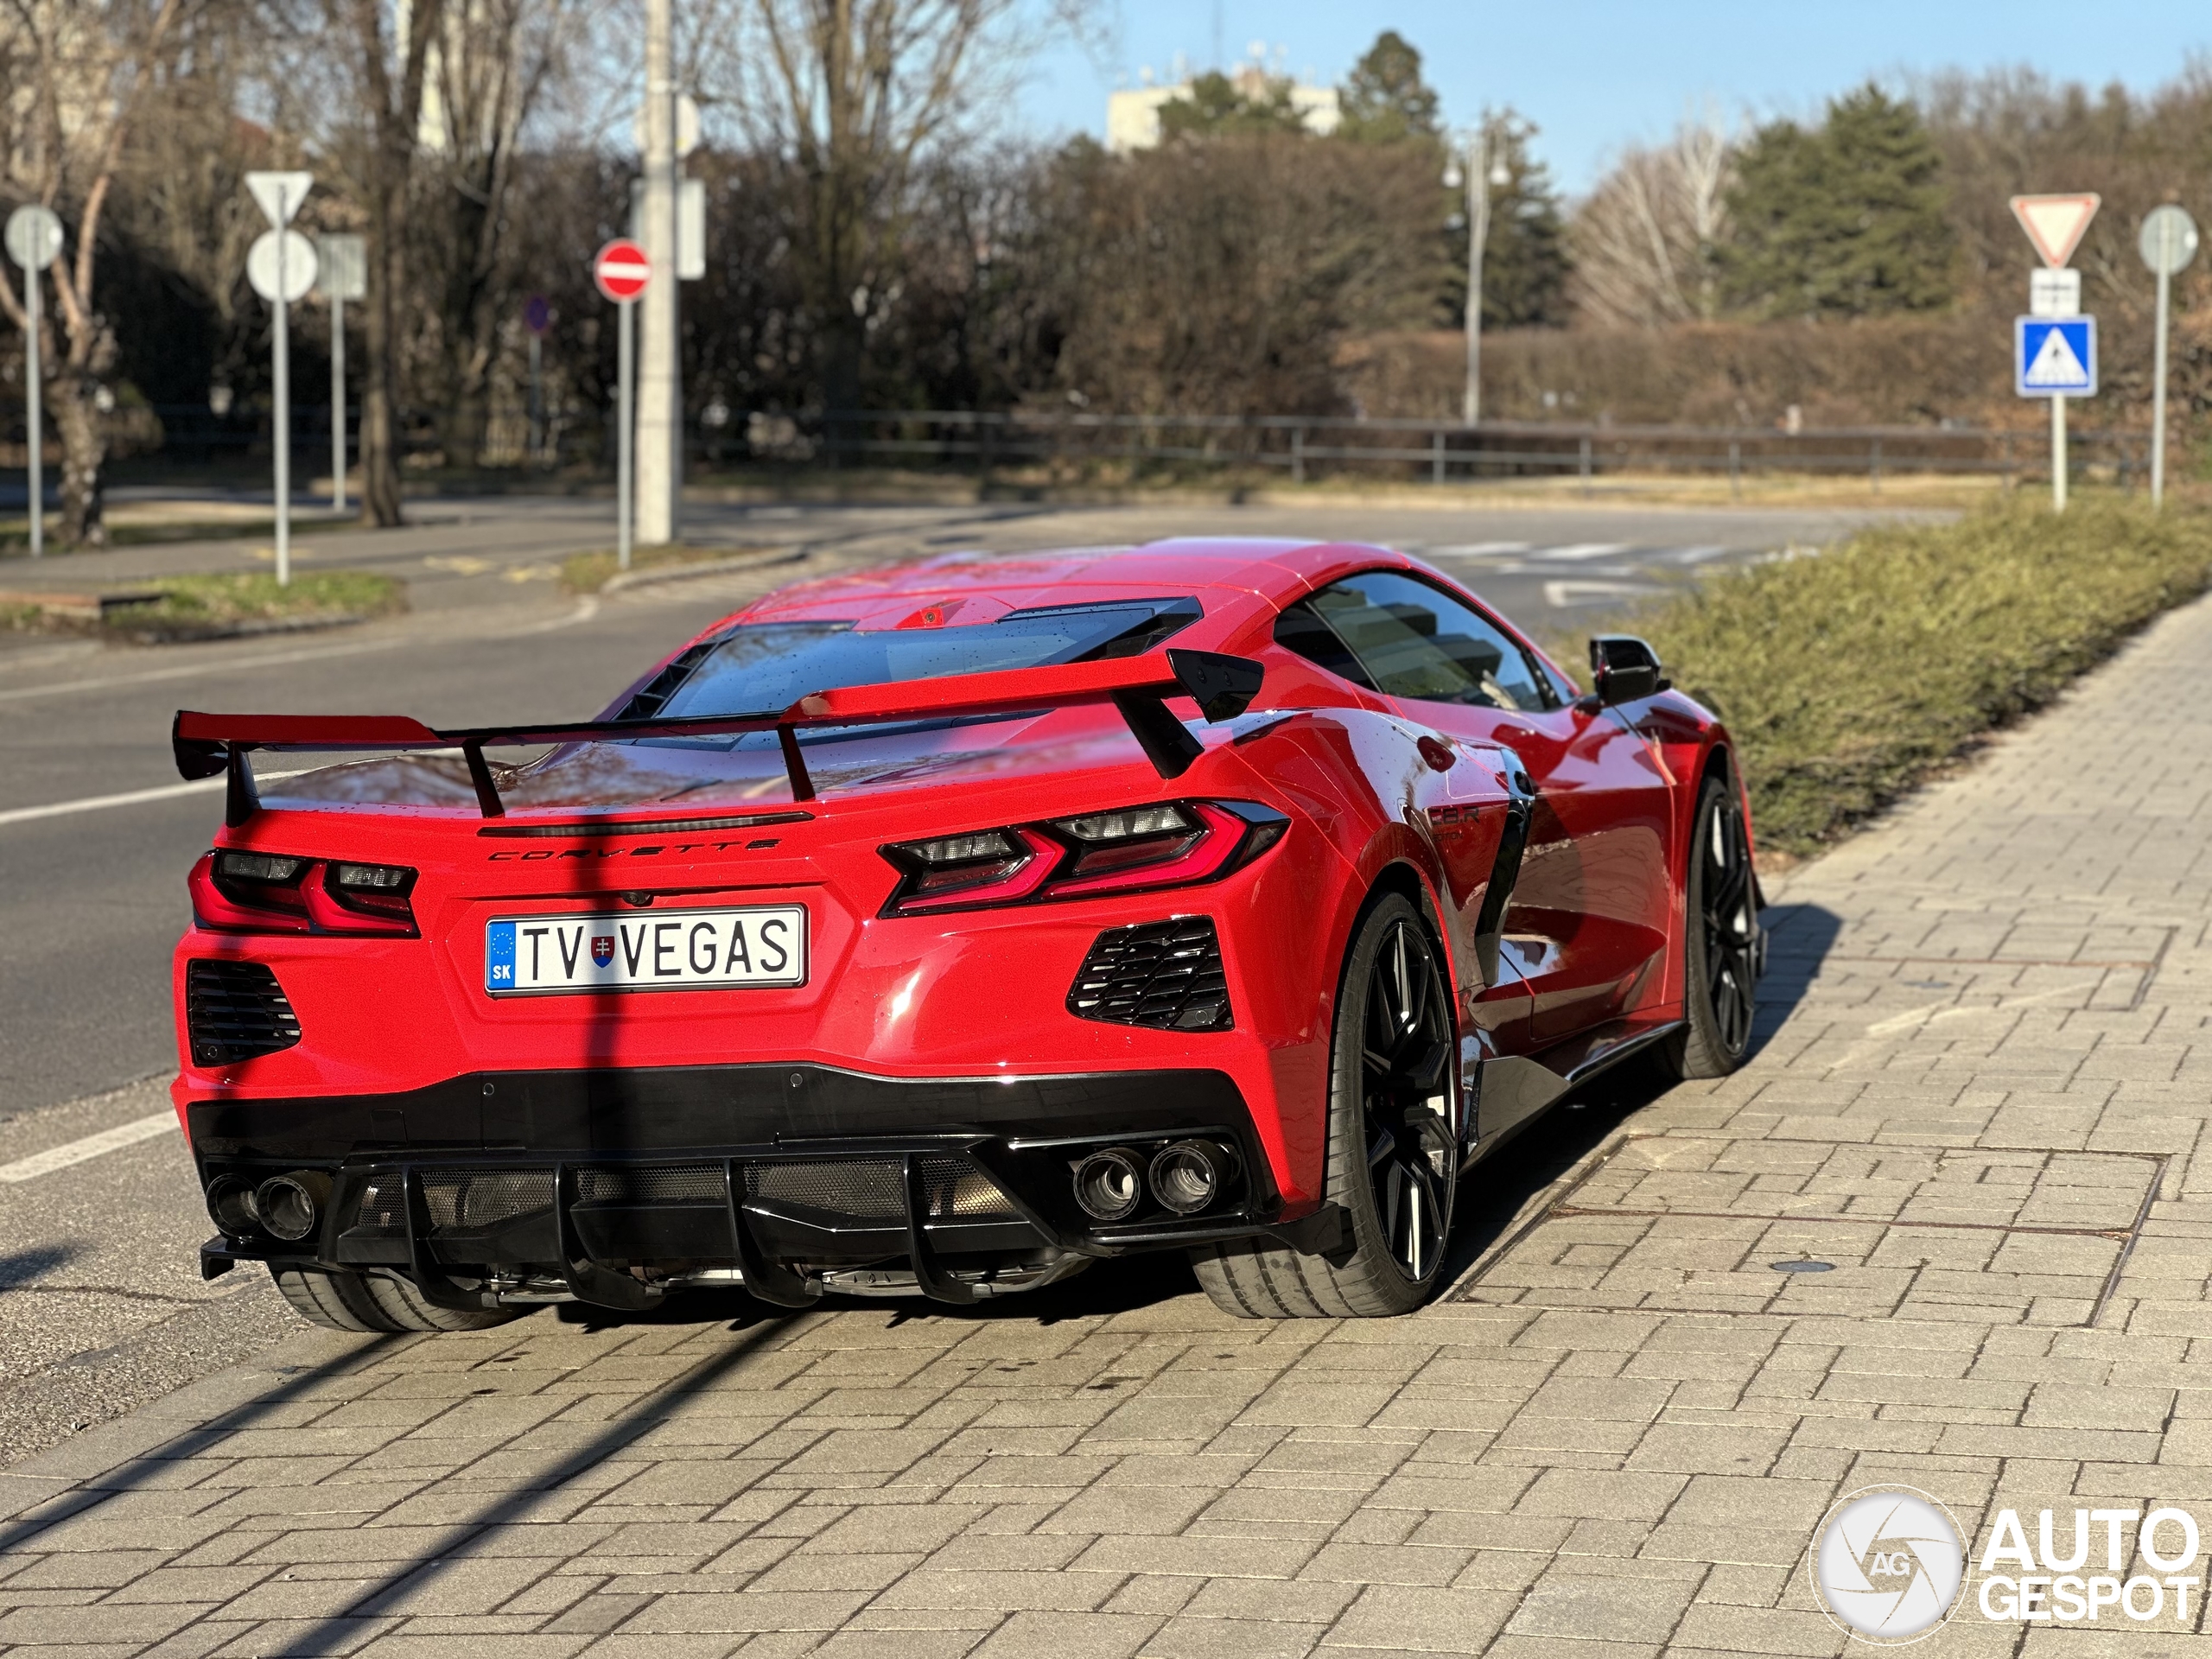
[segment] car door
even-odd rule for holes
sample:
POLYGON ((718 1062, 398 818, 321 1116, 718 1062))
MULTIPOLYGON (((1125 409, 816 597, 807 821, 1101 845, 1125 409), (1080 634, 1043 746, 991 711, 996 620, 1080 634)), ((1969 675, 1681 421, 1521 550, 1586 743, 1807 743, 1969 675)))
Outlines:
POLYGON ((1526 854, 1506 918, 1503 953, 1511 956, 1530 991, 1532 1045, 1540 1048, 1634 1011, 1662 992, 1672 907, 1668 878, 1670 782, 1648 742, 1616 711, 1561 698, 1546 671, 1512 634, 1471 601, 1405 571, 1370 571, 1339 581, 1301 602, 1360 664, 1375 688, 1413 718, 1443 732, 1513 749, 1535 781, 1537 796, 1526 854))

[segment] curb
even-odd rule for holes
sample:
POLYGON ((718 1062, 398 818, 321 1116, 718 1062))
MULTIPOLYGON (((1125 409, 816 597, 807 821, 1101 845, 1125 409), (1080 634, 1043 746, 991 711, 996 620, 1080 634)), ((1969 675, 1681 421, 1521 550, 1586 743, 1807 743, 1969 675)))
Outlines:
POLYGON ((811 556, 807 549, 745 556, 655 569, 636 569, 615 574, 595 591, 601 595, 639 588, 801 563, 811 556))

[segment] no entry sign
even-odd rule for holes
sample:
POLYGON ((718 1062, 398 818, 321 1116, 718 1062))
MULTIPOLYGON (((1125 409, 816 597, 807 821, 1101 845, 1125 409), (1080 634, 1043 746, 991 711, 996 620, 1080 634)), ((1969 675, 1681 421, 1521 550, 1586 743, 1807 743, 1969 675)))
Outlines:
POLYGON ((594 278, 601 293, 610 301, 622 304, 635 301, 647 288, 652 270, 646 252, 635 243, 624 238, 608 242, 596 255, 593 267, 594 278))

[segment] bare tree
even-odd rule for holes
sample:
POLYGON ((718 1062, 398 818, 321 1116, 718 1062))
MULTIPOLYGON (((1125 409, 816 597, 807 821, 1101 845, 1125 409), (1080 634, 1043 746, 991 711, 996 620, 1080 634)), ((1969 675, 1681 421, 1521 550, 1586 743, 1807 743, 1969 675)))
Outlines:
POLYGON ((467 0, 448 7, 428 69, 416 188, 415 261, 419 290, 435 341, 441 435, 448 463, 469 465, 480 459, 488 416, 491 381, 500 346, 500 321, 510 295, 511 213, 524 136, 599 9, 591 0, 467 0))
MULTIPOLYGON (((111 377, 118 353, 114 328, 97 306, 94 283, 102 222, 123 157, 188 7, 181 0, 8 0, 1 16, 18 74, 3 105, 10 124, 5 162, 10 194, 36 200, 62 214, 69 232, 64 257, 48 270, 54 302, 44 313, 41 363, 49 364, 48 397, 62 452, 59 540, 70 546, 103 543, 101 474, 107 442, 101 404, 113 404, 111 377)), ((0 283, 0 309, 22 330, 29 318, 11 285, 0 283)))
POLYGON ((429 65, 443 29, 444 0, 399 0, 394 29, 386 26, 391 0, 324 0, 327 41, 343 53, 343 76, 352 97, 324 155, 338 168, 341 187, 364 208, 368 236, 368 289, 365 322, 367 365, 359 426, 363 522, 389 528, 403 522, 397 423, 401 387, 402 301, 409 288, 405 242, 410 221, 410 192, 420 143, 429 65))
MULTIPOLYGON (((834 410, 857 406, 864 342, 891 299, 918 167, 976 125, 977 113, 993 110, 1034 36, 1023 24, 1029 11, 1016 0, 729 0, 725 27, 702 35, 700 72, 707 93, 733 108, 753 146, 786 159, 795 178, 792 255, 813 322, 824 403, 834 410)), ((1062 0, 1058 21, 1081 26, 1077 0, 1062 0)))
POLYGON ((1567 231, 1574 264, 1573 294, 1579 309, 1593 321, 1647 327, 1714 317, 1719 307, 1714 251, 1727 233, 1726 194, 1732 176, 1732 143, 1716 114, 1685 121, 1663 147, 1629 149, 1576 212, 1567 231))

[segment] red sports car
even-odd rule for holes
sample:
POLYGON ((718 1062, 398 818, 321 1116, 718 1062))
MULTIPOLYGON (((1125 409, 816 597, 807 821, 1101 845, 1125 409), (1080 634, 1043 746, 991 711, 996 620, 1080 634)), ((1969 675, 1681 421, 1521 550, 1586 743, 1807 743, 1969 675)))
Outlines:
POLYGON ((1763 948, 1745 795, 1726 734, 1634 638, 1596 639, 1588 693, 1471 594, 1410 558, 1372 546, 1191 539, 1121 550, 934 557, 784 588, 706 630, 583 724, 435 731, 407 718, 178 715, 173 740, 184 774, 228 777, 226 827, 189 874, 194 920, 175 954, 180 1109, 219 1235, 201 1249, 206 1273, 261 1261, 306 1318, 349 1330, 471 1329, 566 1300, 634 1310, 710 1285, 798 1307, 829 1291, 967 1302, 1039 1286, 1128 1251, 1182 1249, 1223 1311, 1247 1317, 1389 1315, 1414 1309, 1439 1283, 1459 1177, 1579 1080, 1639 1052, 1684 1077, 1726 1073, 1746 1051, 1763 948), (374 752, 256 788, 251 750, 374 752))

